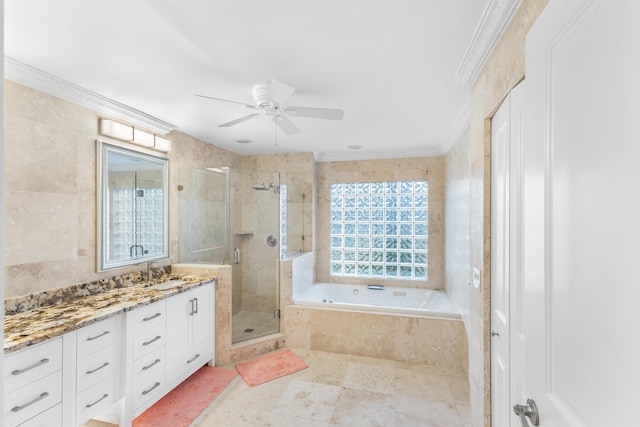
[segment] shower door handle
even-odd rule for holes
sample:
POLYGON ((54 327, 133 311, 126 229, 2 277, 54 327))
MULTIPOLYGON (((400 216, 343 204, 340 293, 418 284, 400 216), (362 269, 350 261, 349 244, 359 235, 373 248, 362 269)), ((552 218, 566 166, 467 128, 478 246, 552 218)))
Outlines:
POLYGON ((234 248, 233 255, 233 263, 235 264, 239 264, 240 262, 240 249, 238 248, 234 248))

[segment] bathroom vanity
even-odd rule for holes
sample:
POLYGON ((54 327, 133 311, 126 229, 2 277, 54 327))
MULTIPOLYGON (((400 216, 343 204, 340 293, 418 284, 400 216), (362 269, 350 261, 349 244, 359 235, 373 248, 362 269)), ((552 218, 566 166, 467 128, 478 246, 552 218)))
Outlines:
MULTIPOLYGON (((117 288, 82 298, 7 315, 5 319, 4 414, 5 426, 36 427, 79 426, 94 417, 129 427, 133 419, 205 364, 214 365, 215 320, 215 290, 217 279, 203 275, 182 275, 167 286, 153 283, 142 283, 123 288, 117 288)), ((167 282, 166 278, 155 281, 167 282)))

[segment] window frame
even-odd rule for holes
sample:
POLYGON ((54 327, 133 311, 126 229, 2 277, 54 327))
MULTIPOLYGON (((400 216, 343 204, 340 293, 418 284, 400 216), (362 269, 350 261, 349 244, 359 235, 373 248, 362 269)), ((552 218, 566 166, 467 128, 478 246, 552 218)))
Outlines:
POLYGON ((428 179, 413 180, 329 183, 329 272, 331 277, 343 277, 369 279, 428 281, 428 229, 429 219, 428 192, 428 179))

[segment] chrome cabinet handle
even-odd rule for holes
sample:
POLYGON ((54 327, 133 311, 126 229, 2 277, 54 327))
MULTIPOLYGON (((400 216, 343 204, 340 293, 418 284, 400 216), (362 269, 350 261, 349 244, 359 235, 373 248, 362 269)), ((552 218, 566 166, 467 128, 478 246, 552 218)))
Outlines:
POLYGON ((154 342, 162 338, 160 337, 162 336, 156 336, 156 337, 148 341, 142 343, 144 344, 141 345, 145 346, 149 345, 154 342))
POLYGON ((103 396, 94 402, 89 404, 86 404, 85 406, 86 408, 90 408, 95 405, 97 404, 109 396, 109 394, 104 394, 103 396))
POLYGON ((194 299, 190 299, 189 302, 191 306, 191 309, 189 314, 191 317, 194 313, 194 299))
POLYGON ((186 361, 188 362, 185 362, 189 364, 191 363, 197 359, 200 355, 201 354, 196 354, 194 357, 186 361))
POLYGON ((142 395, 146 395, 156 388, 160 385, 160 382, 156 382, 150 389, 142 391, 142 395))
POLYGON ((143 367, 142 370, 147 370, 149 369, 161 361, 161 359, 156 359, 155 361, 148 365, 143 367))
POLYGON ((86 374, 91 374, 109 365, 110 364, 109 362, 105 362, 104 364, 95 369, 86 371, 86 374))
POLYGON ((161 313, 159 312, 149 317, 143 318, 142 320, 146 322, 158 317, 161 316, 161 313))
POLYGON ((16 406, 12 408, 12 412, 18 412, 39 401, 49 396, 49 392, 43 392, 43 393, 39 395, 39 396, 27 403, 19 406, 16 406))
POLYGON ((110 333, 110 331, 106 331, 101 334, 93 337, 89 337, 85 339, 88 341, 91 341, 97 339, 110 333))
POLYGON ((492 330, 491 332, 491 336, 493 337, 495 336, 499 336, 499 333, 495 331, 492 330))
POLYGON ((198 304, 198 298, 194 298, 195 304, 195 309, 194 314, 197 314, 198 312, 199 307, 198 304))
POLYGON ((44 358, 39 361, 25 368, 12 371, 11 375, 19 375, 32 369, 45 364, 49 362, 50 361, 48 358, 44 358))

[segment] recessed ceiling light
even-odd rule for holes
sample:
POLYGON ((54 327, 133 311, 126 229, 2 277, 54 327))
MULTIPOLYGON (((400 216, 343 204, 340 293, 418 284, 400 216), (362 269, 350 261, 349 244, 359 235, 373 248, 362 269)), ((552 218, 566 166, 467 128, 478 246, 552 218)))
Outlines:
POLYGON ((243 144, 247 144, 252 142, 252 140, 248 139, 234 139, 235 142, 243 144))
POLYGON ((364 146, 360 145, 349 145, 346 147, 353 150, 357 150, 362 148, 364 146))

